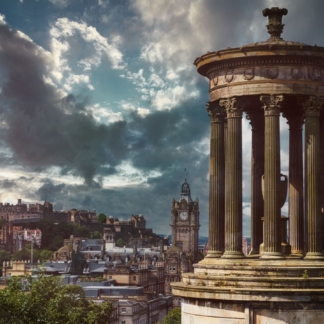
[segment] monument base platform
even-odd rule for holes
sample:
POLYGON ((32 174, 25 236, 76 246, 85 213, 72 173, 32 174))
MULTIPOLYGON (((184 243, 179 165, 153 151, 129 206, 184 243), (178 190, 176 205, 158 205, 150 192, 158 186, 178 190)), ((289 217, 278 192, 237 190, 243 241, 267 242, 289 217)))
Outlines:
POLYGON ((181 283, 172 283, 172 294, 182 297, 182 323, 199 324, 206 323, 221 324, 282 324, 323 323, 324 315, 324 262, 313 260, 303 260, 296 258, 281 260, 266 260, 249 258, 236 260, 226 259, 215 259, 207 258, 194 266, 194 273, 187 273, 183 275, 181 283))

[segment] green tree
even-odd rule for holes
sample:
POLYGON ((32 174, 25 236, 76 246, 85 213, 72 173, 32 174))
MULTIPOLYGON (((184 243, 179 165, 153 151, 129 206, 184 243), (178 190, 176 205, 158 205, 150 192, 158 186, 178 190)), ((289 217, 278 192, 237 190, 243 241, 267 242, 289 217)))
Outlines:
POLYGON ((99 304, 95 303, 91 303, 88 308, 87 317, 87 323, 90 324, 106 324, 108 319, 111 315, 113 311, 113 306, 111 302, 105 301, 103 303, 99 304))
POLYGON ((73 231, 73 236, 78 237, 86 238, 90 238, 90 233, 89 229, 85 226, 76 225, 73 231))
POLYGON ((92 238, 95 239, 101 239, 102 235, 99 231, 94 231, 92 234, 92 238))
POLYGON ((98 215, 97 221, 98 219, 98 223, 106 223, 107 218, 105 214, 101 213, 98 215))
POLYGON ((49 250, 44 249, 40 251, 40 261, 43 262, 47 261, 52 259, 53 255, 53 252, 49 250))
POLYGON ((41 273, 35 281, 30 278, 23 278, 13 277, 6 288, 0 291, 0 324, 23 324, 27 323, 32 324, 52 324, 65 323, 72 324, 76 323, 83 324, 94 324, 109 323, 109 318, 113 310, 113 306, 110 302, 106 302, 101 305, 95 305, 90 301, 86 300, 84 291, 80 286, 70 285, 64 285, 60 277, 47 276, 41 273), (23 290, 24 286, 28 291, 23 290), (28 285, 24 285, 27 281, 28 285))
MULTIPOLYGON (((29 244, 23 248, 12 255, 12 260, 14 261, 18 261, 22 260, 26 261, 27 260, 31 260, 31 245, 29 244)), ((38 260, 39 260, 39 251, 34 245, 33 248, 33 260, 34 262, 38 260)))
POLYGON ((121 247, 125 246, 126 244, 124 240, 120 238, 120 240, 119 238, 116 242, 116 246, 121 247))
POLYGON ((161 322, 158 322, 158 324, 181 324, 181 308, 174 308, 165 316, 161 322))

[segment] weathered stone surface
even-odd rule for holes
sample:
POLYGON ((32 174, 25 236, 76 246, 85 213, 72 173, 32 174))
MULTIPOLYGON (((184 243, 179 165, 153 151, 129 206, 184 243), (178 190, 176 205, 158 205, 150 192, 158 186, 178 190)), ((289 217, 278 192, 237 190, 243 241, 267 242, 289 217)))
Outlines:
MULTIPOLYGON (((323 237, 324 227, 323 216, 324 168, 320 160, 323 155, 324 140, 322 103, 324 95, 324 48, 281 39, 282 25, 281 18, 287 13, 286 9, 273 8, 264 10, 264 15, 269 17, 268 31, 271 36, 268 40, 236 48, 232 48, 205 54, 194 61, 199 73, 209 79, 210 101, 226 108, 227 120, 224 133, 212 131, 212 141, 225 143, 225 251, 221 259, 211 256, 194 265, 194 273, 183 274, 182 283, 173 283, 173 294, 182 297, 183 322, 188 323, 313 323, 322 323, 324 314, 324 270, 323 237), (241 253, 242 223, 242 182, 241 123, 242 111, 250 116, 254 136, 252 146, 252 223, 253 248, 257 254, 244 258, 241 253), (285 226, 287 219, 281 217, 281 199, 280 140, 279 117, 281 113, 287 118, 290 126, 290 205, 289 209, 291 220, 290 233, 293 255, 288 255, 290 246, 285 237, 285 226), (264 218, 263 250, 254 245, 262 239, 257 233, 261 226, 260 217, 264 218), (302 161, 302 124, 305 118, 305 170, 302 161), (260 210, 260 179, 264 175, 264 208, 260 210), (264 120, 253 123, 253 119, 264 107, 264 120), (305 192, 305 219, 303 213, 303 192, 305 192), (301 181, 305 177, 305 188, 301 181), (259 155, 262 150, 264 160, 259 155), (243 102, 250 104, 237 105, 243 102)), ((215 161, 215 153, 211 151, 211 176, 224 160, 215 161)), ((211 186, 211 204, 216 206, 222 196, 211 186)), ((210 219, 216 220, 215 209, 211 208, 210 219)), ((212 143, 212 151, 217 146, 212 143)), ((211 228, 211 233, 217 233, 211 228)))

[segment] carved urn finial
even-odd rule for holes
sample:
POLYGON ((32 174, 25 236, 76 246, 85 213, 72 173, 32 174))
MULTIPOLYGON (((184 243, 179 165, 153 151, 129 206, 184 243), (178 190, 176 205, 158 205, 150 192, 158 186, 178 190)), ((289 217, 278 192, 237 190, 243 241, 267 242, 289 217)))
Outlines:
POLYGON ((268 32, 270 35, 270 40, 279 40, 283 39, 280 36, 283 30, 284 24, 282 24, 282 17, 283 15, 287 15, 288 11, 286 8, 284 8, 272 7, 271 9, 267 8, 262 11, 264 17, 269 17, 268 24, 269 25, 266 25, 268 32))

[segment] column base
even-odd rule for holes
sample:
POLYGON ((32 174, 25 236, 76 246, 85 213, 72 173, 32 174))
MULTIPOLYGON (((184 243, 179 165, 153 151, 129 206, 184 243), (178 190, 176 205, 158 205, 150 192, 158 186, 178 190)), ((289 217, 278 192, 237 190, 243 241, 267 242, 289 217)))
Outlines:
POLYGON ((249 254, 249 256, 255 255, 259 255, 260 254, 259 250, 253 249, 252 249, 249 254))
POLYGON ((240 259, 245 258, 245 254, 244 256, 243 252, 237 251, 225 251, 223 255, 220 257, 223 259, 240 259))
POLYGON ((222 257, 222 256, 224 252, 222 251, 208 251, 207 256, 206 254, 205 258, 218 258, 222 257))
POLYGON ((263 252, 260 257, 260 259, 285 259, 284 255, 280 252, 263 252))
POLYGON ((299 258, 303 258, 304 254, 303 255, 303 251, 295 250, 297 251, 292 251, 291 254, 292 257, 299 258))
POLYGON ((304 258, 305 259, 320 260, 324 260, 324 254, 321 252, 308 252, 304 258))

